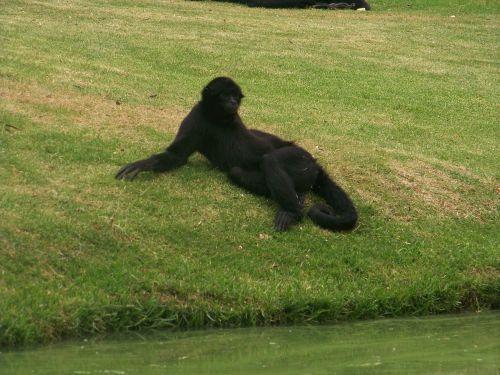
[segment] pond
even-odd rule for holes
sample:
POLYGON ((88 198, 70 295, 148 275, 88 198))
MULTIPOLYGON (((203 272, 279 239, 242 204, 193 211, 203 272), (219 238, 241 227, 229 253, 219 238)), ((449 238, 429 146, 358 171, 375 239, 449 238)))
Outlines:
POLYGON ((302 375, 333 374, 487 374, 500 374, 500 312, 488 313, 433 317, 429 318, 392 319, 340 324, 324 326, 256 328, 171 332, 100 339, 90 339, 67 342, 27 350, 5 351, 0 354, 0 374, 124 374, 229 374, 298 374, 302 375))

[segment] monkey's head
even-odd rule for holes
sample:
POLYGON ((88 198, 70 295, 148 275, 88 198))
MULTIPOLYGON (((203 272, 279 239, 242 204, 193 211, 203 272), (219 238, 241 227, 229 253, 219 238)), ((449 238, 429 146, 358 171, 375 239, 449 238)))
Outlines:
POLYGON ((227 117, 236 115, 240 105, 241 100, 244 96, 240 88, 231 78, 225 77, 217 77, 208 83, 202 91, 202 104, 204 109, 209 113, 217 117, 227 117))

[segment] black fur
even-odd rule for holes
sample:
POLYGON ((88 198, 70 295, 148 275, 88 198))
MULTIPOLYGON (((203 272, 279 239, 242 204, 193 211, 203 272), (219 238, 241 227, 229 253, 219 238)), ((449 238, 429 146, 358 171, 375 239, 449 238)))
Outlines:
POLYGON ((140 171, 165 172, 179 167, 185 164, 191 154, 197 151, 204 155, 212 164, 225 173, 236 184, 256 194, 270 197, 278 203, 280 208, 275 217, 275 226, 281 232, 302 219, 304 197, 307 192, 312 191, 324 198, 329 206, 315 204, 308 213, 312 220, 321 227, 332 230, 350 230, 356 225, 357 214, 354 206, 347 194, 332 180, 309 153, 294 143, 265 132, 246 128, 237 112, 243 96, 241 89, 231 78, 219 77, 210 82, 202 91, 202 100, 196 104, 181 124, 180 128, 174 140, 164 152, 126 165, 120 169, 116 175, 118 179, 134 179, 140 171))
POLYGON ((312 7, 322 9, 352 9, 354 10, 364 8, 371 11, 371 7, 366 0, 349 0, 345 2, 340 1, 332 2, 329 0, 324 1, 310 0, 217 0, 220 1, 225 1, 243 4, 253 7, 276 8, 303 8, 312 7))

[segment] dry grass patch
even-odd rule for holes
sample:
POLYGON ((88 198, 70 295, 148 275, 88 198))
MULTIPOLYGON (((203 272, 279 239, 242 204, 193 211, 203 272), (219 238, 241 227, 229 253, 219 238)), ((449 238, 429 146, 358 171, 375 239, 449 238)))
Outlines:
POLYGON ((66 124, 72 124, 84 128, 90 128, 102 135, 113 137, 125 137, 136 136, 138 128, 151 128, 162 132, 166 131, 172 133, 176 132, 180 122, 186 114, 186 110, 175 106, 170 106, 164 110, 154 106, 142 105, 131 105, 114 100, 96 96, 84 95, 69 91, 48 89, 35 83, 18 82, 2 79, 0 83, 0 95, 2 107, 7 111, 25 116, 34 122, 49 126, 56 126, 62 131, 70 132, 74 131, 66 126, 57 126, 62 121, 66 124))
POLYGON ((373 169, 351 166, 349 171, 343 171, 342 175, 347 174, 351 185, 364 202, 373 204, 383 215, 403 221, 412 221, 417 217, 431 216, 441 218, 454 217, 467 219, 471 218, 482 221, 488 216, 497 212, 499 201, 499 196, 495 191, 495 181, 491 179, 480 178, 463 166, 439 163, 433 163, 419 159, 404 160, 392 159, 378 169, 373 169))
POLYGON ((409 160, 407 161, 392 161, 390 165, 391 169, 394 174, 397 184, 402 188, 398 191, 407 197, 407 200, 416 200, 431 208, 438 214, 449 214, 466 218, 470 216, 478 217, 480 214, 479 208, 471 204, 466 197, 475 191, 472 187, 427 163, 420 160, 409 160))
POLYGON ((466 174, 460 175, 455 171, 467 169, 462 166, 453 166, 454 173, 450 170, 443 169, 423 160, 408 160, 402 161, 394 160, 389 164, 394 177, 390 190, 395 193, 397 201, 408 202, 416 206, 417 210, 419 206, 425 207, 438 217, 447 217, 471 218, 482 220, 485 215, 494 213, 496 209, 496 202, 487 198, 492 195, 483 192, 494 191, 494 186, 492 182, 481 182, 477 184, 471 184, 461 179, 466 174))

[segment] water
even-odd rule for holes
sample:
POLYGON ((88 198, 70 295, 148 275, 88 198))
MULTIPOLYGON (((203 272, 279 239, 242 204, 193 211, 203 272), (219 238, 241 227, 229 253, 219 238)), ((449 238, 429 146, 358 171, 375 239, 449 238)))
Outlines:
POLYGON ((51 374, 107 374, 114 375, 141 374, 147 375, 156 374, 246 374, 293 374, 308 375, 329 374, 475 374, 479 375, 500 374, 500 312, 481 314, 412 319, 383 320, 326 326, 237 329, 181 332, 98 340, 82 340, 47 346, 31 350, 4 352, 0 354, 0 374, 51 374))

